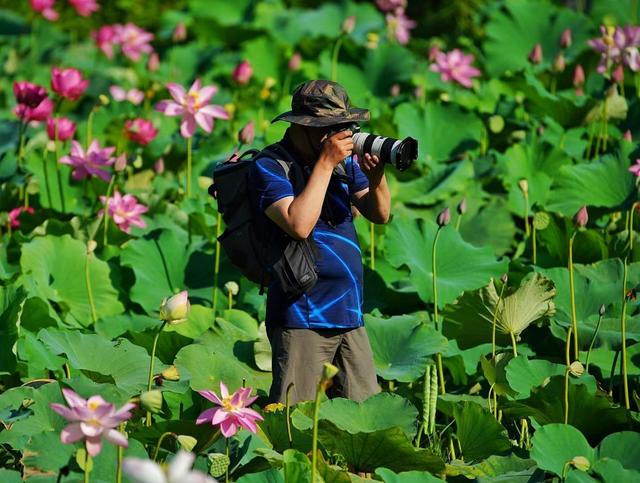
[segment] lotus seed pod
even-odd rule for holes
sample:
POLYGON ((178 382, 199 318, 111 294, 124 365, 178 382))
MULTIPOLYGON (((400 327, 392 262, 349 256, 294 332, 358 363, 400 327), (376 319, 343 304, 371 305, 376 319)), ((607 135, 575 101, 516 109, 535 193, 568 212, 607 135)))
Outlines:
POLYGON ((234 281, 230 281, 226 283, 225 283, 224 287, 226 292, 232 294, 230 295, 235 296, 238 294, 239 290, 239 285, 234 281))
POLYGON ((162 371, 161 374, 164 379, 171 381, 178 381, 180 378, 180 374, 178 370, 175 365, 172 365, 162 371))
POLYGON ((529 188, 527 179, 522 178, 518 183, 518 185, 520 189, 524 194, 528 194, 528 188, 529 188))
POLYGON ((264 412, 274 413, 278 411, 284 410, 286 406, 282 403, 277 402, 279 403, 271 403, 265 406, 263 409, 264 412))
POLYGON ((534 214, 533 221, 533 225, 535 229, 539 231, 547 228, 550 222, 550 217, 548 213, 542 212, 538 212, 534 214))
POLYGON ((110 98, 103 94, 100 94, 98 97, 101 103, 106 106, 107 105, 110 103, 110 98))
POLYGON ((190 451, 194 448, 197 443, 197 439, 191 436, 185 435, 178 435, 177 438, 176 438, 181 448, 185 450, 186 451, 190 451))
POLYGON ((230 459, 226 454, 220 453, 210 453, 208 457, 210 464, 209 474, 215 478, 223 476, 226 472, 230 464, 230 459))
POLYGON ((627 129, 624 134, 623 137, 624 140, 628 142, 632 142, 633 140, 632 134, 630 130, 628 129, 627 129))
POLYGON ((605 304, 602 304, 599 309, 599 316, 604 316, 606 309, 605 304))
POLYGON ((140 400, 142 408, 152 413, 156 414, 161 411, 163 401, 162 392, 158 390, 152 390, 150 391, 146 391, 140 394, 140 400))
POLYGON ((494 133, 500 133, 504 129, 505 123, 504 119, 502 116, 498 115, 494 115, 489 118, 489 129, 494 133))
POLYGON ((580 471, 587 471, 590 469, 591 465, 590 461, 585 457, 583 456, 575 456, 570 462, 570 464, 580 471))
POLYGON ((339 371, 339 369, 335 366, 329 363, 324 363, 323 365, 323 369, 322 378, 325 380, 331 380, 339 371))
POLYGON ((95 250, 97 246, 97 242, 94 240, 92 239, 87 242, 87 254, 92 254, 95 250))
POLYGON ((578 228, 583 228, 587 225, 588 221, 588 212, 586 206, 582 206, 574 216, 573 221, 574 221, 574 225, 578 228))
POLYGON ((584 367, 581 362, 576 360, 570 364, 569 370, 572 375, 576 377, 581 377, 584 373, 584 367))
POLYGON ((447 206, 446 208, 442 210, 439 214, 437 218, 437 223, 439 227, 443 227, 449 224, 451 217, 450 210, 447 206))
POLYGON ((190 310, 190 304, 188 298, 188 293, 186 290, 169 298, 165 298, 162 302, 160 309, 160 319, 172 325, 176 325, 186 321, 190 310))
POLYGON ((467 202, 466 198, 464 198, 458 203, 457 208, 457 212, 459 215, 463 215, 467 210, 467 202))

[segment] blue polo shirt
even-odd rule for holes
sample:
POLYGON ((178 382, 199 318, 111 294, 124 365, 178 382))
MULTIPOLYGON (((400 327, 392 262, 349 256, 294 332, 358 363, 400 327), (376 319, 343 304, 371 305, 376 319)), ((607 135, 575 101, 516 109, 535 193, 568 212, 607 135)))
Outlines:
MULTIPOLYGON (((363 269, 360 249, 351 213, 351 195, 368 187, 368 180, 351 156, 345 159, 346 179, 332 178, 327 189, 324 203, 329 203, 332 223, 328 223, 321 217, 315 225, 313 236, 319 251, 317 262, 319 273, 318 281, 312 289, 292 302, 288 302, 277 281, 272 281, 268 288, 266 318, 266 324, 291 328, 353 328, 363 326, 363 269)), ((284 197, 298 195, 278 161, 266 157, 256 160, 252 174, 253 195, 261 211, 284 197)))

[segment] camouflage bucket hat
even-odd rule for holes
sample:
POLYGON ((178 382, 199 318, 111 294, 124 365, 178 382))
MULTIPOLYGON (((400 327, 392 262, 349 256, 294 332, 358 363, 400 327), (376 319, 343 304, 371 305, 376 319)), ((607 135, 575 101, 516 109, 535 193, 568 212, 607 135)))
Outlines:
POLYGON ((302 84, 295 89, 292 99, 291 110, 278 115, 272 122, 282 120, 307 126, 321 127, 348 122, 369 121, 369 110, 351 107, 346 90, 338 83, 326 80, 312 80, 302 84))

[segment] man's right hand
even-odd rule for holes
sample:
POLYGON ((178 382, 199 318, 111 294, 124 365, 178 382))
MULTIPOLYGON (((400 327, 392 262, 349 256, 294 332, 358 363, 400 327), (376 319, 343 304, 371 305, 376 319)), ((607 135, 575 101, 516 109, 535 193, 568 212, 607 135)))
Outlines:
POLYGON ((352 130, 346 130, 337 133, 330 137, 324 139, 322 149, 318 161, 321 164, 332 170, 346 158, 352 155, 354 144, 353 146, 352 130))

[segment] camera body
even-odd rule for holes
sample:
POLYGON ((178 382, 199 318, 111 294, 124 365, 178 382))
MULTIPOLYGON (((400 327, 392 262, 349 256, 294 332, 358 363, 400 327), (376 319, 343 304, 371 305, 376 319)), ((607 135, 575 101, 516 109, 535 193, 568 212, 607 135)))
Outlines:
POLYGON ((328 138, 339 132, 346 130, 351 130, 353 134, 353 140, 354 146, 353 153, 360 157, 364 157, 365 152, 371 155, 377 155, 382 162, 387 164, 391 164, 400 171, 406 170, 418 158, 418 143, 414 138, 408 137, 402 140, 359 131, 361 126, 354 122, 332 126, 332 128, 327 134, 328 138))

